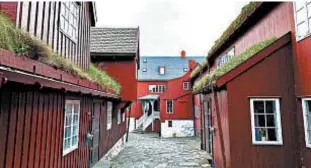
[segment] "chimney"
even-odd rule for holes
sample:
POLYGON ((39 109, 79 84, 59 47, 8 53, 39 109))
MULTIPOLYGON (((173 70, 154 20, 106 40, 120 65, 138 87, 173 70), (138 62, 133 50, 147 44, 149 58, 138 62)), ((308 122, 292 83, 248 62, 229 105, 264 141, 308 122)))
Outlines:
POLYGON ((186 56, 186 52, 187 51, 183 50, 181 52, 181 58, 185 58, 186 56))

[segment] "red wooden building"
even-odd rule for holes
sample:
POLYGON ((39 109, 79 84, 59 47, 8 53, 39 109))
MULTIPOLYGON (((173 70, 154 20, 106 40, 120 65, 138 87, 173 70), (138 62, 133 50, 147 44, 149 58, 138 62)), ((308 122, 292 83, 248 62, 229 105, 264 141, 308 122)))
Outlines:
POLYGON ((210 50, 206 59, 202 64, 202 69, 198 66, 191 74, 196 97, 201 97, 202 109, 202 147, 212 155, 214 165, 219 168, 238 168, 245 167, 276 168, 311 167, 311 132, 310 83, 309 70, 311 65, 310 54, 311 38, 308 36, 310 32, 310 2, 302 2, 297 3, 289 2, 253 2, 243 8, 241 13, 210 50))
POLYGON ((138 73, 137 100, 136 102, 132 104, 129 114, 130 116, 130 125, 131 131, 138 128, 148 131, 159 132, 162 137, 170 137, 175 136, 179 137, 184 136, 194 136, 194 116, 193 101, 189 83, 190 70, 196 65, 196 61, 202 61, 204 57, 163 57, 159 56, 149 57, 145 56, 140 58, 140 69, 138 73))
MULTIPOLYGON (((99 159, 108 154, 114 146, 122 144, 126 130, 125 113, 121 114, 127 106, 127 100, 122 102, 122 96, 110 83, 119 84, 110 77, 91 66, 90 45, 90 34, 91 26, 95 26, 96 20, 96 10, 94 2, 30 2, 23 1, 19 2, 0 2, 0 11, 6 13, 15 22, 16 26, 29 34, 21 33, 22 37, 27 37, 25 41, 21 41, 13 51, 9 49, 0 49, 0 75, 1 79, 0 90, 0 130, 2 134, 0 138, 0 167, 10 168, 18 167, 89 167, 95 164, 99 159), (99 78, 92 78, 97 75, 104 76, 109 84, 103 85, 99 78)), ((1 15, 1 22, 5 21, 3 13, 1 15)), ((11 26, 9 30, 14 30, 15 26, 11 26)))

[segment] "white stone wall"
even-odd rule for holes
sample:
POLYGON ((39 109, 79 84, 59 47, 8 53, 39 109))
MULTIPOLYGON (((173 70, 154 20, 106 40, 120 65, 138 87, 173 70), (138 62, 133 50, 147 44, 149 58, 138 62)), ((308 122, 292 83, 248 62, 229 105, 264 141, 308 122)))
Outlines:
POLYGON ((161 136, 164 138, 173 137, 175 133, 176 137, 181 137, 194 136, 194 127, 193 120, 171 120, 172 122, 172 127, 168 127, 168 121, 170 120, 166 120, 165 123, 161 123, 161 136))
POLYGON ((126 138, 126 134, 124 134, 114 145, 105 155, 102 159, 107 160, 107 159, 109 160, 113 158, 119 154, 124 148, 126 138))
POLYGON ((131 131, 135 130, 135 118, 128 118, 129 122, 130 120, 129 132, 133 132, 131 131))

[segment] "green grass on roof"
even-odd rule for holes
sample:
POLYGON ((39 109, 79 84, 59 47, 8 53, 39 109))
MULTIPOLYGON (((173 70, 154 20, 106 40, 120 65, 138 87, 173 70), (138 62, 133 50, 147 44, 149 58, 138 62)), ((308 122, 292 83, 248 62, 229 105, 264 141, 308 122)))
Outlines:
POLYGON ((121 85, 112 78, 105 72, 98 69, 92 64, 89 69, 85 71, 75 64, 69 60, 57 54, 52 52, 51 48, 41 41, 20 29, 16 28, 15 24, 13 23, 5 13, 0 13, 0 31, 1 29, 0 38, 0 48, 14 52, 18 55, 23 55, 30 58, 44 63, 67 72, 75 76, 79 76, 80 78, 89 80, 97 83, 104 88, 113 90, 118 94, 120 94, 121 85))
MULTIPOLYGON (((260 2, 251 2, 249 3, 243 7, 240 13, 236 18, 230 25, 223 33, 220 37, 220 38, 216 40, 214 44, 211 48, 208 53, 207 58, 213 54, 214 54, 214 52, 218 50, 221 45, 231 36, 233 32, 237 30, 245 21, 248 16, 255 11, 256 8, 259 3, 262 3, 260 2)), ((200 71, 200 67, 196 67, 192 72, 191 74, 191 78, 195 77, 200 71)), ((206 68, 207 64, 203 64, 202 62, 202 66, 206 68)))
POLYGON ((244 52, 237 56, 234 56, 230 61, 220 68, 217 68, 213 70, 208 74, 204 76, 198 81, 194 84, 193 88, 193 92, 196 92, 208 85, 212 84, 220 77, 233 69, 254 55, 266 47, 273 43, 276 39, 276 37, 272 37, 272 38, 259 42, 251 46, 244 51, 244 52))

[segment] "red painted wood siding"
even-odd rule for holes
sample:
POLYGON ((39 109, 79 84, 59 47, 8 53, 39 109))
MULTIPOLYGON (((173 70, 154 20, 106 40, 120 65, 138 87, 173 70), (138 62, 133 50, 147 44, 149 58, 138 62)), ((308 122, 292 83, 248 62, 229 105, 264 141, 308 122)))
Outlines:
POLYGON ((17 9, 18 3, 16 2, 0 2, 0 11, 5 13, 11 18, 13 22, 16 22, 17 14, 17 9))
POLYGON ((101 63, 98 63, 98 67, 104 71, 105 71, 112 77, 121 84, 122 88, 121 90, 121 94, 122 100, 127 101, 135 101, 137 97, 137 82, 136 78, 137 74, 136 68, 136 64, 135 60, 125 61, 118 60, 116 61, 105 61, 101 63))
MULTIPOLYGON (((0 137, 0 167, 6 168, 21 167, 61 167, 65 168, 78 167, 88 167, 90 158, 90 147, 85 144, 85 137, 87 133, 91 131, 91 117, 90 115, 94 108, 93 104, 94 98, 88 96, 84 96, 65 93, 54 90, 46 89, 38 90, 33 87, 15 83, 9 83, 0 89, 0 99, 1 103, 0 118, 0 130, 2 134, 0 137), (65 99, 71 99, 80 100, 80 105, 79 144, 79 148, 63 156, 62 151, 63 144, 64 120, 64 103, 65 99)), ((103 127, 100 131, 101 138, 99 143, 101 149, 100 158, 124 135, 126 128, 125 121, 118 125, 116 111, 119 109, 115 109, 113 116, 113 122, 112 127, 108 132, 103 127)), ((105 118, 101 120, 102 127, 106 125, 106 112, 102 107, 101 116, 105 118)), ((99 99, 104 108, 105 99, 99 99)))
POLYGON ((296 132, 295 122, 293 120, 295 117, 295 100, 293 84, 294 84, 291 45, 288 44, 280 49, 264 60, 242 74, 227 84, 228 117, 228 121, 230 132, 231 165, 229 167, 235 168, 242 167, 254 167, 258 168, 273 167, 291 168, 298 167, 298 155, 297 150, 299 147, 295 138, 296 132), (250 95, 251 97, 262 96, 275 96, 280 97, 280 109, 283 139, 283 145, 275 146, 253 145, 252 142, 250 106, 249 101, 250 95))
POLYGON ((201 119, 202 121, 201 117, 202 111, 201 104, 201 100, 200 96, 202 95, 198 94, 196 95, 194 95, 193 98, 194 102, 195 118, 195 130, 198 132, 202 131, 201 130, 201 119))

